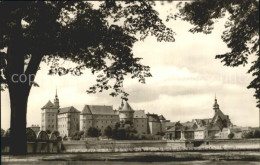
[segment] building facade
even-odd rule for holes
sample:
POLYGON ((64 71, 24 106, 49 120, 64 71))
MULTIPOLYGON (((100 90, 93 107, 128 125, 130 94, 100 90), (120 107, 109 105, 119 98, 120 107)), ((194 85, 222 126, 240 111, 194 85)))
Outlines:
POLYGON ((161 122, 158 115, 156 114, 149 114, 148 112, 147 116, 148 120, 148 133, 152 135, 157 135, 161 133, 162 133, 162 127, 161 122))
POLYGON ((79 129, 80 121, 79 123, 80 117, 80 111, 75 108, 76 107, 71 106, 69 107, 62 108, 59 110, 58 117, 58 130, 60 134, 62 137, 66 136, 71 137, 74 132, 79 131, 79 129))
POLYGON ((144 111, 145 110, 137 110, 134 112, 133 121, 133 125, 136 130, 138 134, 147 134, 147 117, 144 111))
POLYGON ((53 130, 57 130, 57 118, 59 107, 59 105, 58 107, 56 103, 56 107, 50 100, 41 108, 41 130, 45 131, 49 131, 52 132, 53 130))
POLYGON ((102 135, 103 134, 106 127, 110 126, 112 127, 115 123, 120 121, 119 119, 119 115, 113 111, 113 107, 112 106, 94 105, 85 105, 81 113, 80 114, 80 130, 85 131, 87 131, 90 127, 94 127, 100 130, 102 135))

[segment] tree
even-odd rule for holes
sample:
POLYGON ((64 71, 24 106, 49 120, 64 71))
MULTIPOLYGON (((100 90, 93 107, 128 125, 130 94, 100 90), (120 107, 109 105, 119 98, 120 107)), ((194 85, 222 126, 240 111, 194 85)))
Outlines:
POLYGON ((8 88, 10 97, 11 111, 11 138, 10 153, 15 154, 26 154, 26 134, 25 136, 27 107, 28 98, 32 86, 40 86, 34 81, 41 62, 45 62, 50 66, 49 75, 56 74, 61 76, 70 73, 77 76, 82 75, 84 69, 91 69, 92 73, 97 75, 97 84, 89 88, 88 93, 102 92, 104 90, 112 90, 110 96, 117 96, 120 94, 122 98, 127 99, 128 94, 123 89, 123 83, 126 76, 129 75, 133 78, 137 78, 141 83, 145 83, 145 77, 151 77, 148 66, 140 64, 141 58, 134 57, 132 50, 134 43, 139 40, 143 40, 149 35, 154 35, 158 41, 174 41, 173 31, 165 26, 162 22, 157 13, 153 8, 154 3, 146 1, 130 2, 100 2, 99 8, 94 8, 91 2, 83 1, 48 1, 6 2, 0 1, 0 50, 1 58, 0 62, 1 80, 1 90, 8 88), (58 63, 60 59, 71 61, 77 65, 67 68, 58 63))
POLYGON ((105 136, 108 136, 106 137, 111 138, 113 134, 113 129, 109 126, 107 126, 104 131, 105 136))
POLYGON ((90 127, 87 132, 87 135, 91 137, 98 137, 102 134, 101 133, 99 129, 94 127, 90 127))
POLYGON ((1 128, 1 137, 3 137, 5 133, 5 130, 1 128))
POLYGON ((52 132, 52 133, 56 135, 58 138, 60 135, 59 131, 55 130, 52 132))
POLYGON ((47 134, 51 134, 51 131, 50 130, 46 130, 46 131, 47 134))
POLYGON ((234 133, 233 132, 229 134, 228 137, 229 139, 233 139, 234 137, 234 133))
POLYGON ((71 134, 71 139, 74 140, 81 140, 79 139, 83 136, 81 135, 84 135, 84 131, 76 131, 72 133, 71 134))
POLYGON ((257 107, 260 108, 260 71, 259 66, 260 66, 259 43, 259 0, 248 0, 244 1, 238 0, 216 0, 212 1, 208 0, 197 0, 195 1, 182 3, 178 3, 177 8, 179 9, 179 13, 176 15, 170 15, 169 19, 178 17, 182 19, 191 23, 194 27, 189 32, 195 33, 202 32, 206 34, 211 33, 214 27, 214 23, 219 19, 223 18, 224 16, 228 15, 228 19, 225 24, 225 31, 223 32, 222 39, 227 45, 231 51, 224 54, 216 55, 216 59, 221 59, 225 66, 236 67, 241 65, 245 66, 248 62, 249 56, 254 54, 256 60, 252 63, 251 67, 248 72, 253 74, 254 80, 250 83, 248 87, 255 90, 255 96, 257 100, 257 107))

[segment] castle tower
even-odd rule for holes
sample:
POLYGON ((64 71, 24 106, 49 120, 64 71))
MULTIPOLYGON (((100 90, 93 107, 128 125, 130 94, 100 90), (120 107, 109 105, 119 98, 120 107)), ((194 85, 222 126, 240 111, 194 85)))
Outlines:
POLYGON ((57 89, 56 91, 56 95, 54 100, 54 104, 49 100, 41 109, 41 130, 47 131, 48 130, 52 132, 53 130, 57 130, 57 117, 59 109, 59 100, 57 94, 57 89))
POLYGON ((119 110, 119 115, 120 121, 129 121, 133 122, 133 118, 134 112, 135 112, 132 108, 128 103, 127 101, 123 101, 122 99, 121 108, 119 110))
POLYGON ((215 96, 215 102, 213 106, 213 111, 214 109, 215 113, 219 110, 219 106, 217 102, 216 95, 215 96))

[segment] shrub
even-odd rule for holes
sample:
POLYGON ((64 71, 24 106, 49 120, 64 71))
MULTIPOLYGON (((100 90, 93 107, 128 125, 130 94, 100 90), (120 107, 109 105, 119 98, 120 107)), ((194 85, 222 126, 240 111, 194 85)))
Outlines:
POLYGON ((108 136, 106 137, 111 138, 113 135, 113 129, 109 126, 107 126, 104 131, 105 136, 108 136))
POLYGON ((3 137, 5 132, 5 130, 1 128, 1 137, 3 137))
POLYGON ((229 134, 228 137, 229 139, 233 139, 234 137, 234 133, 233 132, 229 134))
POLYGON ((90 127, 87 132, 87 135, 90 137, 99 137, 101 134, 100 130, 94 127, 90 127))

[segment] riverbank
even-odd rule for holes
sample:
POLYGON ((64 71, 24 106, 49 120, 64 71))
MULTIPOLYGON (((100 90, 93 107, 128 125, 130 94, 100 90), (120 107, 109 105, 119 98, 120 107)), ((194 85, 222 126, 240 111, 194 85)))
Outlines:
POLYGON ((206 140, 185 140, 181 141, 165 140, 113 140, 89 141, 62 141, 63 152, 70 153, 76 152, 74 153, 95 152, 161 152, 184 151, 247 151, 255 151, 260 150, 260 139, 241 139, 233 140, 225 139, 227 140, 211 139, 206 140))
POLYGON ((37 162, 38 165, 43 164, 52 164, 54 161, 56 165, 65 163, 66 162, 74 162, 71 164, 86 164, 86 162, 93 162, 90 164, 97 164, 101 162, 108 164, 112 162, 115 164, 120 162, 131 163, 135 162, 137 164, 142 162, 143 163, 159 162, 163 164, 171 162, 173 164, 177 162, 201 162, 211 162, 223 164, 223 161, 231 163, 234 162, 243 162, 244 164, 255 163, 259 164, 260 160, 260 151, 239 151, 241 152, 235 151, 221 151, 217 152, 149 152, 127 153, 77 153, 69 154, 65 153, 59 154, 32 154, 24 156, 18 156, 2 155, 2 164, 33 164, 37 162))

